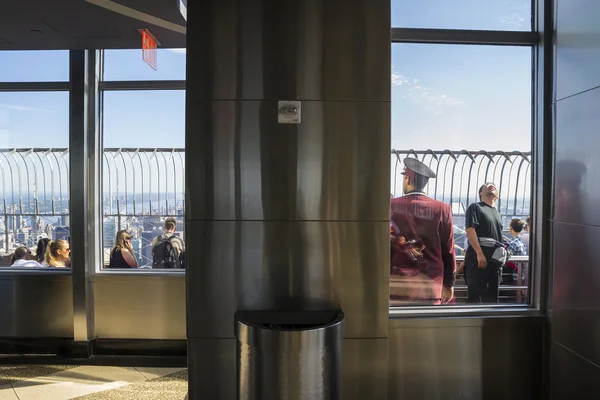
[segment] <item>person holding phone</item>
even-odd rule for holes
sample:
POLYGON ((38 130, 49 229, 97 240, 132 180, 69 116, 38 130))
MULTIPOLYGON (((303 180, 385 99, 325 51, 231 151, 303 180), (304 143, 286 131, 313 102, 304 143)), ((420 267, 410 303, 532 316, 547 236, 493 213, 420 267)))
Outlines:
POLYGON ((138 263, 133 251, 131 240, 131 235, 125 230, 120 230, 117 234, 115 245, 111 251, 109 264, 108 268, 125 269, 138 268, 138 263))

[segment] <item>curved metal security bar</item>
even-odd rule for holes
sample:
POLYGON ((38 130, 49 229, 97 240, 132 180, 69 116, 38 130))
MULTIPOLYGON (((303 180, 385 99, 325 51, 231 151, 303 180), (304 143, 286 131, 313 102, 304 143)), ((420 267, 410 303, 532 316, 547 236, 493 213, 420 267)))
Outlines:
POLYGON ((478 201, 478 187, 487 182, 492 181, 497 184, 500 195, 498 203, 498 209, 504 216, 524 217, 529 214, 531 179, 530 174, 531 152, 510 151, 469 151, 465 150, 453 151, 448 149, 439 151, 429 150, 398 150, 391 150, 393 197, 400 196, 402 187, 401 160, 406 157, 416 157, 431 167, 437 173, 437 179, 430 182, 426 189, 427 195, 435 199, 449 203, 455 215, 462 215, 470 203, 478 201))

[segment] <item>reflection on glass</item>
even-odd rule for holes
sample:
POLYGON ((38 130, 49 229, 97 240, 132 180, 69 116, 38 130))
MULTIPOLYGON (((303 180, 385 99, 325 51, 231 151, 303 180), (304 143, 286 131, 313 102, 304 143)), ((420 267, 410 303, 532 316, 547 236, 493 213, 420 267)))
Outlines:
POLYGON ((157 49, 157 70, 155 70, 142 60, 142 49, 132 49, 130 50, 104 50, 104 80, 108 81, 145 80, 186 80, 186 49, 157 49))
MULTIPOLYGON (((392 126, 390 239, 391 243, 391 305, 421 305, 466 303, 470 301, 481 303, 528 303, 528 286, 529 282, 527 237, 523 234, 530 204, 531 128, 531 49, 484 46, 393 44, 392 49, 392 126), (491 250, 507 253, 508 260, 499 260, 497 267, 479 268, 478 251, 470 245, 474 239, 486 255, 491 250), (480 201, 479 192, 482 185, 494 181, 498 197, 491 206, 480 201), (501 233, 480 230, 484 207, 490 209, 501 233), (489 249, 480 243, 483 238, 494 239, 489 249), (469 241, 469 233, 476 233, 469 241)), ((494 266, 490 253, 486 264, 494 266)))
POLYGON ((17 51, 11 50, 9 51, 0 51, 0 82, 65 82, 69 80, 69 51, 17 51))
MULTIPOLYGON (((69 92, 5 92, 0 94, 0 188, 2 195, 0 226, 0 266, 16 268, 46 267, 45 258, 48 241, 66 240, 70 239, 68 182, 69 174, 69 156, 68 152, 69 132, 69 92)), ((63 266, 68 266, 68 258, 59 258, 63 266)), ((68 250, 61 250, 62 256, 68 250)))
POLYGON ((103 235, 104 267, 118 269, 184 269, 185 249, 183 230, 184 218, 185 108, 185 91, 118 91, 105 93, 104 104, 103 235))
POLYGON ((392 0, 392 27, 411 28, 465 29, 486 30, 527 31, 532 30, 532 0, 423 0, 392 0))

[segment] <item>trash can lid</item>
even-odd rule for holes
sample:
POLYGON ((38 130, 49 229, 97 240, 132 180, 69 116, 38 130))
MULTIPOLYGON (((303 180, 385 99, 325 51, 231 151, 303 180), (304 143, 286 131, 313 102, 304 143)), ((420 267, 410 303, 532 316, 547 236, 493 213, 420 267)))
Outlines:
POLYGON ((266 329, 304 329, 315 328, 327 325, 337 320, 341 317, 343 318, 343 313, 338 310, 292 310, 288 311, 280 310, 275 311, 269 310, 238 310, 235 315, 236 322, 241 322, 245 324, 260 327, 266 329))

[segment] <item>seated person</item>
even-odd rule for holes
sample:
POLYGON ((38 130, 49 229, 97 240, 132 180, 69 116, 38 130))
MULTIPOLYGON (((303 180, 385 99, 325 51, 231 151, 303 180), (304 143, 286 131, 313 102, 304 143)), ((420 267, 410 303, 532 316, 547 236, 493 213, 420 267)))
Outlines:
POLYGON ((36 261, 32 259, 32 253, 27 247, 23 246, 17 248, 13 254, 11 262, 11 267, 17 267, 38 268, 42 268, 42 265, 36 261))
POLYGON ((125 230, 120 230, 117 234, 115 245, 111 251, 109 264, 108 268, 126 269, 131 268, 138 268, 138 264, 134 254, 133 247, 131 241, 131 235, 125 230))
POLYGON ((45 261, 45 255, 47 246, 50 240, 47 238, 41 238, 38 242, 37 244, 36 255, 37 262, 40 263, 43 267, 47 267, 47 265, 45 261))
POLYGON ((46 249, 45 260, 49 268, 68 268, 70 264, 70 245, 68 241, 64 240, 57 240, 55 241, 50 241, 48 244, 46 249))
POLYGON ((508 250, 509 253, 514 256, 522 256, 527 255, 527 249, 522 237, 521 233, 524 227, 524 222, 517 218, 511 219, 511 221, 509 230, 513 238, 509 243, 508 250))

